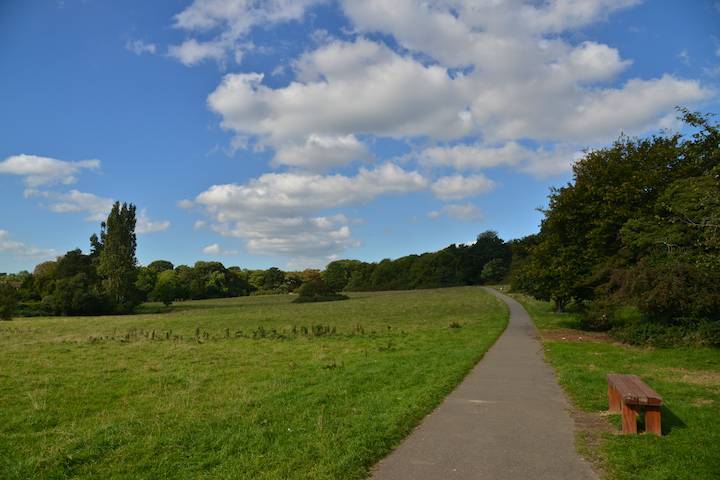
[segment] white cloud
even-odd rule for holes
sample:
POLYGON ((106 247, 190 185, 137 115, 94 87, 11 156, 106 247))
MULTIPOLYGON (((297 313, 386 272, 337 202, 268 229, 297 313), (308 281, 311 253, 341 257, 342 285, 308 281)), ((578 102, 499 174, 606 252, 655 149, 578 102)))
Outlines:
POLYGON ((259 25, 269 25, 301 19, 308 8, 320 2, 317 0, 268 0, 260 2, 253 0, 194 0, 192 4, 174 17, 174 26, 191 34, 204 34, 213 33, 211 41, 198 42, 196 38, 190 38, 180 45, 170 46, 169 54, 177 58, 184 64, 190 66, 212 58, 222 64, 231 53, 238 64, 249 44, 243 41, 252 28, 259 25))
POLYGON ((207 255, 219 255, 221 251, 220 245, 218 243, 214 243, 203 248, 202 252, 207 255))
POLYGON ((532 155, 528 156, 527 161, 520 168, 520 170, 539 178, 544 178, 550 176, 564 173, 569 171, 574 163, 584 156, 584 152, 575 147, 567 145, 557 145, 554 149, 546 150, 541 148, 532 152, 532 155))
MULTIPOLYGON (((598 146, 616 138, 619 133, 642 134, 666 125, 675 105, 688 105, 708 98, 714 93, 697 80, 667 75, 643 79, 627 72, 633 63, 617 48, 571 31, 605 20, 615 11, 635 5, 639 0, 517 0, 495 1, 459 0, 340 0, 352 30, 342 41, 320 32, 313 36, 306 52, 293 61, 281 60, 290 83, 268 80, 261 72, 228 73, 207 99, 208 108, 220 116, 222 127, 234 134, 232 149, 252 148, 271 151, 272 167, 289 167, 290 172, 266 174, 242 184, 214 185, 181 206, 203 210, 210 219, 210 227, 224 235, 243 238, 250 252, 291 256, 296 259, 323 259, 353 245, 349 224, 319 216, 329 210, 369 201, 383 194, 429 190, 443 200, 458 200, 490 191, 495 183, 477 171, 502 165, 540 177, 567 172, 583 146, 598 146), (360 166, 357 175, 316 174, 372 158, 368 146, 378 138, 391 138, 428 146, 410 157, 425 167, 441 169, 443 176, 432 183, 426 176, 387 164, 374 169, 360 166)), ((242 55, 247 34, 257 26, 302 19, 314 1, 197 0, 175 17, 175 26, 188 32, 186 55, 176 55, 190 65, 211 57, 222 65, 230 54, 242 55)), ((472 204, 451 204, 433 215, 476 220, 480 214, 472 204)))
POLYGON ((29 195, 45 198, 51 202, 46 207, 51 211, 58 213, 86 213, 85 221, 102 221, 106 219, 111 209, 114 202, 112 199, 98 196, 94 194, 73 189, 67 192, 33 191, 29 195))
POLYGON ((192 66, 207 60, 213 60, 221 62, 226 55, 226 45, 221 42, 199 42, 194 39, 189 39, 181 44, 169 47, 168 51, 168 55, 177 59, 186 66, 192 66))
POLYGON ((323 175, 303 173, 267 173, 243 185, 233 184, 214 185, 196 197, 194 204, 203 207, 220 222, 230 221, 245 218, 249 215, 266 216, 291 216, 310 211, 316 211, 369 201, 381 195, 395 193, 405 193, 425 189, 429 182, 416 171, 408 172, 395 165, 387 163, 373 169, 361 168, 356 176, 350 177, 337 174, 333 175, 323 175))
POLYGON ((450 218, 463 221, 480 221, 483 217, 483 213, 475 205, 469 204, 450 204, 444 206, 442 209, 428 212, 427 217, 434 220, 446 215, 450 218))
POLYGON ((168 229, 171 225, 170 221, 165 220, 163 221, 155 221, 150 219, 147 215, 146 209, 142 209, 136 223, 136 234, 141 235, 151 233, 164 231, 168 229))
POLYGON ((188 199, 182 199, 177 202, 177 204, 180 208, 187 209, 191 209, 195 206, 194 205, 193 201, 188 199))
MULTIPOLYGON (((457 170, 480 170, 500 166, 512 166, 520 171, 532 174, 537 177, 544 177, 567 172, 571 167, 583 154, 578 146, 563 144, 555 144, 553 148, 548 149, 544 148, 531 149, 514 142, 509 142, 500 146, 487 146, 480 144, 460 144, 448 147, 431 147, 418 153, 417 157, 421 164, 433 167, 451 167, 457 170)), ((663 120, 661 126, 672 126, 663 120)))
POLYGON ((135 39, 137 40, 128 40, 125 45, 125 48, 130 51, 137 55, 141 55, 145 53, 151 54, 155 54, 157 50, 157 45, 153 43, 145 43, 144 41, 135 39))
POLYGON ((507 72, 528 67, 547 60, 548 54, 537 40, 547 37, 554 37, 556 33, 586 25, 598 20, 614 10, 630 6, 640 2, 636 1, 599 0, 551 1, 538 8, 535 3, 518 0, 479 2, 474 0, 434 1, 412 0, 344 0, 342 4, 345 12, 356 28, 362 32, 380 32, 395 37, 401 45, 410 50, 426 54, 448 66, 474 65, 488 71, 499 70, 507 72))
POLYGON ((193 205, 203 209, 213 223, 211 227, 222 235, 244 239, 249 253, 321 259, 359 244, 353 237, 348 220, 344 215, 314 216, 313 213, 340 207, 365 203, 385 194, 399 194, 428 189, 429 181, 417 172, 404 170, 392 164, 385 164, 372 169, 361 168, 355 176, 309 174, 305 173, 267 173, 244 184, 216 185, 201 193, 194 199, 193 205))
POLYGON ((515 165, 526 159, 530 151, 516 142, 509 142, 498 147, 475 144, 470 145, 460 144, 448 147, 433 147, 423 150, 418 156, 419 161, 424 165, 433 166, 448 166, 458 170, 477 170, 506 165, 515 165))
POLYGON ((311 134, 303 144, 299 145, 292 144, 278 148, 273 160, 276 165, 284 165, 312 170, 323 170, 338 166, 345 165, 355 160, 367 160, 369 156, 366 146, 353 135, 339 136, 324 136, 311 134))
POLYGON ((13 240, 10 234, 7 230, 0 229, 0 252, 4 252, 24 257, 41 258, 52 258, 58 255, 54 249, 43 249, 33 246, 29 246, 17 240, 13 240))
POLYGON ((20 154, 8 157, 0 163, 0 174, 9 174, 23 177, 26 184, 30 189, 55 184, 71 184, 77 181, 76 174, 85 169, 96 170, 100 168, 100 160, 65 161, 52 158, 33 155, 20 154))
MULTIPOLYGON (((665 75, 655 79, 632 79, 619 86, 604 86, 629 64, 614 48, 588 41, 574 47, 556 39, 546 40, 535 38, 517 46, 497 45, 505 67, 492 60, 470 64, 474 68, 465 74, 453 73, 443 64, 424 64, 412 56, 399 54, 379 43, 360 38, 353 42, 332 42, 302 56, 295 64, 296 80, 285 87, 271 88, 264 84, 262 73, 228 74, 208 99, 209 108, 222 116, 222 126, 243 138, 254 137, 261 145, 273 147, 278 151, 276 162, 283 163, 284 154, 294 164, 313 165, 313 138, 349 138, 361 134, 395 138, 426 137, 451 141, 475 135, 494 145, 529 138, 540 142, 583 143, 608 142, 620 133, 638 134, 656 128, 660 120, 677 105, 691 103, 707 98, 712 93, 698 82, 665 75)), ((354 156, 342 151, 330 161, 320 154, 318 164, 341 164, 354 156)), ((490 41, 489 50, 496 51, 495 42, 490 41)), ((524 37, 520 36, 507 41, 516 42, 524 37)), ((455 46, 453 52, 464 51, 455 46)))
POLYGON ((491 191, 495 185, 493 181, 481 174, 478 174, 469 176, 455 175, 440 178, 432 184, 431 189, 434 194, 439 198, 445 200, 455 200, 479 195, 491 191))
POLYGON ((207 226, 207 222, 203 220, 197 220, 196 222, 195 220, 193 227, 195 230, 199 230, 204 228, 207 226))
POLYGON ((209 107, 223 117, 222 126, 241 135, 253 135, 271 146, 281 146, 288 143, 304 144, 313 135, 324 137, 340 137, 364 133, 382 136, 398 137, 429 134, 441 138, 454 138, 469 132, 470 126, 466 110, 467 102, 458 83, 462 83, 462 78, 451 79, 446 69, 438 66, 426 66, 409 57, 400 56, 385 46, 366 40, 360 39, 353 43, 334 42, 304 56, 296 63, 298 77, 308 79, 305 83, 293 82, 285 87, 273 89, 262 84, 263 75, 254 73, 227 74, 220 85, 208 98, 209 107))

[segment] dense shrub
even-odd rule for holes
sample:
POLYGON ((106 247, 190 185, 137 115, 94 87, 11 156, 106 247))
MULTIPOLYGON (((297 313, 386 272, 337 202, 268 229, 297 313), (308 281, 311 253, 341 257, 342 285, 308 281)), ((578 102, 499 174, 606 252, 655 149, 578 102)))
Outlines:
POLYGON ((615 338, 624 342, 637 345, 648 345, 656 347, 691 346, 701 346, 720 347, 720 321, 698 320, 693 319, 686 322, 671 325, 648 322, 629 323, 613 328, 610 333, 615 338))
POLYGON ((10 320, 15 315, 15 311, 18 301, 17 289, 7 282, 0 282, 0 320, 10 320))
POLYGON ((331 289, 323 279, 319 278, 314 278, 303 283, 298 290, 298 296, 294 301, 294 303, 298 303, 321 302, 330 301, 345 300, 349 298, 345 295, 339 294, 331 289))

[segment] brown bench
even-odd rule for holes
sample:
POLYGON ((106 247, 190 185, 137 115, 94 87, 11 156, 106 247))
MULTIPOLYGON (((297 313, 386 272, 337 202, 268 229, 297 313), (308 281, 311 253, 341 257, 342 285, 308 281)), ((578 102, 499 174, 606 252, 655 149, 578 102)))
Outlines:
POLYGON ((637 434, 637 427, 636 414, 641 413, 641 407, 644 407, 645 417, 645 431, 661 436, 661 413, 662 397, 635 375, 607 374, 608 384, 609 412, 622 412, 622 434, 637 434))

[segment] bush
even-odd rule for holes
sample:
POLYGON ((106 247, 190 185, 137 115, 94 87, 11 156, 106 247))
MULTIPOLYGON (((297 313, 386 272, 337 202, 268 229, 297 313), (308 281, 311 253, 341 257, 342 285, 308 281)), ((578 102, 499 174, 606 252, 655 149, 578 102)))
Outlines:
POLYGON ((678 319, 675 324, 654 323, 647 321, 630 323, 613 328, 610 333, 614 338, 635 345, 644 345, 658 347, 689 346, 705 346, 716 347, 720 346, 720 321, 689 319, 678 319))
POLYGON ((42 301, 36 300, 29 300, 27 301, 19 302, 16 307, 15 311, 15 315, 19 317, 28 317, 45 316, 49 316, 53 314, 42 301))
POLYGON ((298 298, 293 301, 293 303, 302 303, 319 302, 345 300, 350 298, 332 290, 321 278, 313 278, 303 283, 298 290, 298 298))
POLYGON ((496 258, 491 260, 485 264, 481 272, 481 279, 483 283, 488 284, 502 281, 508 273, 506 262, 500 258, 496 258))
POLYGON ((0 285, 0 320, 11 320, 15 313, 18 300, 17 295, 17 289, 8 283, 2 282, 0 285))
POLYGON ((149 297, 153 300, 162 302, 165 306, 169 306, 177 297, 178 288, 177 281, 177 275, 174 270, 166 270, 158 274, 155 286, 149 297))

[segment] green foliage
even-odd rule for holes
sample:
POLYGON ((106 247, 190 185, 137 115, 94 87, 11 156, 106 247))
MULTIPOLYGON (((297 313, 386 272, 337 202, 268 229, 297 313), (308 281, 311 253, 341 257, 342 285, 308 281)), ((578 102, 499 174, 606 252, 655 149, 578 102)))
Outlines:
POLYGON ((294 301, 294 303, 302 303, 319 302, 345 300, 349 298, 349 297, 339 294, 335 291, 319 276, 309 279, 302 284, 298 290, 298 296, 294 301))
POLYGON ((264 272, 263 277, 263 288, 270 290, 274 290, 280 288, 284 283, 285 279, 285 275, 283 271, 276 267, 272 267, 264 272))
POLYGON ((481 273, 481 280, 485 283, 494 283, 501 282, 507 274, 508 270, 504 260, 499 258, 491 260, 485 264, 481 273))
POLYGON ((645 332, 666 331, 684 332, 705 321, 717 320, 720 313, 720 294, 716 286, 720 280, 720 135, 717 126, 710 124, 708 117, 681 110, 685 123, 698 131, 689 137, 674 135, 638 139, 620 138, 612 147, 589 152, 574 165, 574 182, 552 191, 539 236, 512 247, 520 255, 513 263, 511 279, 513 289, 531 294, 540 299, 554 301, 556 309, 561 310, 571 303, 586 307, 585 325, 597 329, 614 329, 625 332, 627 338, 650 338, 645 332), (638 308, 642 320, 629 322, 616 314, 627 306, 638 308), (637 336, 626 334, 633 328, 638 328, 637 336))
POLYGON ((155 287, 157 280, 157 272, 147 267, 138 267, 137 272, 137 278, 135 284, 135 286, 142 300, 144 301, 148 300, 152 291, 155 287))
POLYGON ((15 313, 18 301, 18 293, 16 288, 6 281, 0 280, 0 320, 11 320, 15 313))
POLYGON ((111 309, 109 299, 103 290, 100 278, 97 273, 94 258, 90 255, 84 255, 80 249, 68 251, 64 256, 58 258, 53 267, 47 269, 45 294, 42 298, 43 309, 58 315, 90 315, 107 313, 111 309))
POLYGON ((136 206, 131 204, 115 202, 107 219, 101 226, 101 232, 99 241, 92 241, 94 249, 99 250, 97 268, 97 272, 102 278, 104 290, 110 300, 113 311, 120 313, 129 313, 139 304, 140 300, 135 284, 137 278, 136 239, 135 229, 136 223, 136 206))
POLYGON ((170 261, 164 260, 155 260, 148 265, 147 268, 152 271, 158 274, 164 271, 175 269, 173 265, 170 261))
POLYGON ((462 285, 477 285, 483 283, 482 272, 486 264, 494 260, 499 260, 492 269, 499 275, 500 265, 505 266, 510 263, 511 255, 509 246, 493 230, 479 234, 473 245, 451 245, 439 251, 420 255, 411 255, 393 260, 385 259, 376 264, 349 260, 343 260, 330 263, 324 273, 326 280, 336 287, 349 291, 373 291, 447 287, 462 285))
POLYGON ((362 262, 355 260, 339 260, 329 263, 326 267, 324 273, 325 280, 329 287, 335 291, 341 291, 345 289, 350 281, 354 270, 357 269, 362 262))
POLYGON ((171 269, 162 271, 158 274, 157 281, 152 292, 149 299, 161 302, 168 307, 177 298, 178 290, 177 275, 174 270, 171 269))

